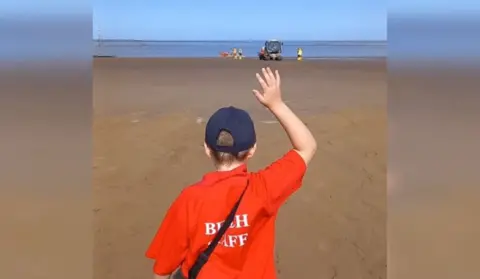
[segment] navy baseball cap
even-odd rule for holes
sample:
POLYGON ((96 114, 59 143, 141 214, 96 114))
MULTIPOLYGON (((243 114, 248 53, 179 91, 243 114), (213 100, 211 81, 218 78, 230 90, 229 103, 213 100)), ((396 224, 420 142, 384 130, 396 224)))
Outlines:
POLYGON ((254 146, 256 142, 256 135, 253 121, 248 113, 244 110, 231 106, 229 107, 225 107, 218 110, 211 116, 206 125, 205 136, 205 142, 213 151, 224 152, 234 154, 247 150, 254 146), (221 131, 227 131, 233 136, 234 146, 217 146, 217 139, 221 131))

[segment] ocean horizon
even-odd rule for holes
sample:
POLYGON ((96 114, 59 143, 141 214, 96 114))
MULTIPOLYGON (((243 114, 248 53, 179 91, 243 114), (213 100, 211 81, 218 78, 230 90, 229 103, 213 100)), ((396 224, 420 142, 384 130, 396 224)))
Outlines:
MULTIPOLYGON (((145 58, 151 57, 178 58, 202 58, 219 57, 220 52, 229 51, 233 48, 241 48, 246 58, 256 58, 258 52, 263 45, 265 41, 255 40, 217 40, 213 41, 205 40, 200 41, 198 40, 185 41, 177 40, 160 41, 148 40, 126 40, 99 39, 93 40, 94 48, 94 56, 145 58)), ((292 58, 296 57, 296 51, 298 47, 302 47, 305 59, 338 58, 383 58, 387 56, 387 41, 317 41, 287 40, 282 42, 284 43, 283 54, 285 58, 292 58)))

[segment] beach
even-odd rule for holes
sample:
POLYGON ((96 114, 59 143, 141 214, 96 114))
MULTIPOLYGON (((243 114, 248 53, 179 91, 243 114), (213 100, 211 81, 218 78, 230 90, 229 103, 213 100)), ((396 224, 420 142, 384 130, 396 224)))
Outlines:
POLYGON ((277 219, 276 252, 278 279, 298 278, 373 279, 386 278, 386 214, 387 80, 386 59, 356 60, 282 61, 234 60, 207 58, 203 59, 133 58, 95 58, 93 64, 94 110, 93 190, 94 200, 94 279, 109 279, 152 278, 152 262, 144 258, 144 252, 170 204, 183 188, 199 180, 205 172, 211 171, 213 167, 203 153, 203 140, 205 121, 218 107, 232 105, 248 110, 254 119, 258 137, 258 152, 249 164, 249 169, 258 170, 284 154, 290 148, 288 139, 274 117, 256 101, 251 91, 258 87, 255 75, 262 67, 269 66, 281 72, 284 100, 304 121, 318 140, 318 152, 310 166, 301 189, 291 197, 280 211, 277 219))

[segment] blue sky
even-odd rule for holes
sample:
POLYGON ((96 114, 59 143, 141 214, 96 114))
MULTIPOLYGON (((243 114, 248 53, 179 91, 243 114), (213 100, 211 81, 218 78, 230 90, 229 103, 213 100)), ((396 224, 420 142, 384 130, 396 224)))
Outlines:
POLYGON ((386 40, 387 34, 387 20, 386 4, 385 0, 302 0, 298 1, 286 0, 271 1, 245 0, 239 1, 199 0, 93 0, 93 37, 105 39, 169 40, 263 40, 269 38, 275 38, 285 40, 386 40), (263 3, 276 3, 275 7, 270 12, 263 3))

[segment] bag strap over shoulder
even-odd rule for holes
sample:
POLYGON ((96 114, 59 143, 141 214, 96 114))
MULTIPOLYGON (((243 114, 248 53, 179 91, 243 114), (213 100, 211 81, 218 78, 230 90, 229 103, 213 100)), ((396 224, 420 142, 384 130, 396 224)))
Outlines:
POLYGON ((247 184, 242 192, 242 194, 234 205, 224 222, 209 245, 206 250, 199 254, 199 255, 189 272, 188 279, 196 279, 199 273, 202 268, 206 263, 216 247, 223 236, 232 223, 235 217, 236 212, 247 189, 249 184, 249 180, 247 180, 247 184))

